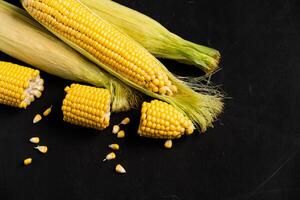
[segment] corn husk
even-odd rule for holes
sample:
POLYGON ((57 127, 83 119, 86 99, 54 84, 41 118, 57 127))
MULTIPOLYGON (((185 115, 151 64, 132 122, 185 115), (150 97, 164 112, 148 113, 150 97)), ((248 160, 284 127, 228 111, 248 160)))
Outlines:
MULTIPOLYGON (((123 76, 115 71, 114 70, 97 59, 76 44, 61 35, 49 26, 40 21, 40 23, 62 40, 76 50, 98 65, 98 66, 107 71, 114 76, 128 85, 138 90, 147 95, 167 102, 174 106, 192 120, 196 127, 203 132, 206 131, 207 127, 213 127, 213 122, 222 111, 223 108, 222 95, 212 88, 202 87, 202 85, 194 84, 193 85, 194 90, 182 81, 177 78, 170 72, 167 69, 160 61, 156 60, 159 66, 160 65, 162 69, 168 76, 172 83, 176 86, 178 90, 176 94, 172 96, 159 95, 148 90, 127 79, 123 76), (197 93, 195 90, 201 91, 197 93)), ((130 36, 124 35, 127 37, 142 49, 147 52, 141 45, 129 37, 130 36)), ((26 0, 21 0, 21 2, 26 10, 26 0)), ((106 21, 91 11, 95 17, 99 17, 102 21, 106 21)), ((110 24, 106 20, 108 26, 110 24)))
POLYGON ((56 37, 35 21, 24 11, 4 1, 0 0, 0 51, 18 59, 39 69, 62 78, 80 82, 85 82, 97 86, 106 88, 110 90, 112 95, 112 110, 114 112, 127 110, 137 105, 138 96, 127 86, 120 82, 109 74, 101 70, 94 64, 75 51, 56 37))
POLYGON ((108 0, 79 0, 92 10, 96 14, 113 24, 142 45, 149 51, 157 57, 164 58, 173 59, 183 63, 197 66, 209 75, 217 69, 220 58, 220 54, 217 50, 190 42, 174 34, 169 31, 159 23, 151 18, 139 12, 112 1, 108 0))

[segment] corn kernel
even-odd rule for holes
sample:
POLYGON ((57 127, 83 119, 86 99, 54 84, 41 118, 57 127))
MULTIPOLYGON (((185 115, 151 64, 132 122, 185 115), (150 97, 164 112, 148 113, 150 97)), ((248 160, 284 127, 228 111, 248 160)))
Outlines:
POLYGON ((126 125, 130 122, 130 118, 128 117, 126 117, 126 118, 122 120, 120 124, 125 125, 126 125))
POLYGON ((126 171, 122 165, 118 164, 117 164, 115 168, 115 170, 117 173, 124 174, 126 173, 126 171))
POLYGON ((166 140, 165 144, 164 142, 164 147, 168 149, 171 149, 172 147, 172 140, 166 140))
POLYGON ((117 144, 110 144, 108 147, 114 150, 119 150, 119 145, 117 144))
POLYGON ((33 120, 33 122, 34 124, 40 122, 42 120, 42 116, 39 114, 35 115, 35 116, 33 120))
POLYGON ((114 125, 113 128, 112 132, 113 134, 117 134, 119 132, 120 128, 120 126, 118 125, 114 125))
POLYGON ((51 106, 43 112, 44 117, 45 116, 47 116, 51 113, 52 109, 52 106, 51 106))
POLYGON ((105 159, 103 159, 103 161, 112 160, 116 158, 116 154, 114 152, 110 152, 112 153, 107 154, 105 159))
POLYGON ((26 158, 23 162, 24 165, 26 166, 31 164, 32 162, 32 158, 26 158))
POLYGON ((32 139, 31 137, 29 141, 32 143, 37 144, 40 142, 40 138, 38 137, 32 137, 32 139))
POLYGON ((37 149, 39 152, 40 152, 44 154, 47 153, 48 149, 48 147, 46 146, 38 146, 33 148, 37 149))
POLYGON ((117 133, 117 138, 124 138, 125 136, 125 131, 122 130, 117 133))

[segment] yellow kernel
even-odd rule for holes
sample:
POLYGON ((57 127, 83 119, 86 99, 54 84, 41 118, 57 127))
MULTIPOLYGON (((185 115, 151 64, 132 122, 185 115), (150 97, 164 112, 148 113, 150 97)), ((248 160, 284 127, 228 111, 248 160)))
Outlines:
POLYGON ((24 165, 26 166, 31 164, 32 162, 32 158, 26 158, 23 162, 24 165))
POLYGON ((126 117, 126 118, 122 120, 120 124, 125 125, 126 125, 130 122, 130 118, 126 117))
POLYGON ((38 137, 33 137, 29 139, 30 142, 36 144, 38 144, 40 142, 40 138, 38 137))
POLYGON ((119 132, 120 128, 120 126, 118 125, 114 125, 113 128, 112 132, 113 134, 117 134, 119 132))
POLYGON ((125 136, 125 132, 122 130, 117 133, 117 138, 124 138, 125 136))
POLYGON ((41 122, 42 116, 39 114, 35 115, 35 116, 33 120, 33 122, 34 124, 39 122, 40 120, 41 122))
POLYGON ((44 117, 45 116, 47 116, 51 113, 52 109, 52 106, 51 106, 43 112, 44 117))
POLYGON ((168 149, 171 149, 172 147, 172 140, 166 140, 165 144, 164 142, 164 147, 168 149))
POLYGON ((118 164, 117 164, 115 168, 115 170, 117 173, 124 174, 126 173, 126 171, 122 165, 118 164))
POLYGON ((46 154, 44 153, 47 153, 48 149, 48 147, 46 146, 38 146, 33 148, 37 149, 39 152, 46 154))
POLYGON ((108 147, 114 150, 119 150, 119 145, 117 144, 110 144, 108 147))
POLYGON ((112 153, 107 154, 105 158, 104 160, 103 158, 103 161, 112 160, 116 158, 116 154, 114 152, 110 152, 112 153))

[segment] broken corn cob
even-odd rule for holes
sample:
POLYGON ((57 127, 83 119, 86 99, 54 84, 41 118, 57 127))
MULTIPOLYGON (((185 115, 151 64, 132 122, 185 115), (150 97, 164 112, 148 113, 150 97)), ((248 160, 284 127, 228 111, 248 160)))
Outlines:
POLYGON ((171 105, 167 103, 157 100, 152 100, 150 103, 144 102, 142 106, 140 124, 138 130, 138 135, 151 138, 168 139, 172 139, 179 138, 184 134, 188 134, 186 135, 192 134, 194 130, 194 126, 192 122, 180 112, 171 105))
POLYGON ((85 82, 96 86, 105 88, 111 91, 112 99, 112 111, 116 112, 128 110, 132 107, 136 107, 139 101, 139 98, 137 94, 127 86, 77 52, 47 30, 31 17, 26 11, 6 2, 0 0, 0 51, 39 69, 56 76, 76 82, 85 82))
POLYGON ((155 93, 171 96, 177 91, 177 88, 170 80, 167 73, 163 70, 162 65, 158 60, 139 44, 129 37, 121 32, 112 25, 92 12, 79 1, 75 0, 21 0, 23 6, 34 18, 59 37, 80 52, 84 54, 90 59, 98 64, 117 77, 131 85, 135 85, 155 93))
POLYGON ((110 111, 111 97, 110 92, 106 89, 99 88, 77 84, 73 84, 69 87, 66 87, 65 90, 67 94, 63 101, 62 112, 63 110, 64 121, 68 122, 73 124, 96 129, 101 130, 105 129, 109 125, 110 117, 110 111))
POLYGON ((43 89, 43 79, 40 78, 39 71, 8 62, 4 62, 0 61, 0 103, 3 104, 21 108, 25 108, 31 104, 35 99, 41 97, 43 89))

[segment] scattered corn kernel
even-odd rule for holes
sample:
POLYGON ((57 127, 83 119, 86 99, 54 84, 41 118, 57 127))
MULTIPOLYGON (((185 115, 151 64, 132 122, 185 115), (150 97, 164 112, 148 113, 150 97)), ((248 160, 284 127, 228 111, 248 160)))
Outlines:
POLYGON ((116 158, 116 154, 114 152, 110 152, 112 153, 107 154, 105 159, 103 159, 103 161, 112 160, 116 158))
POLYGON ((117 138, 124 138, 125 136, 125 132, 122 130, 117 133, 117 138))
POLYGON ((164 142, 164 147, 168 149, 171 149, 172 147, 172 140, 168 139, 170 140, 166 140, 165 144, 164 142))
POLYGON ((126 171, 123 166, 122 167, 119 163, 117 166, 116 164, 115 170, 117 173, 121 173, 122 174, 126 173, 126 171))
POLYGON ((26 158, 23 162, 24 165, 26 166, 31 164, 32 162, 32 158, 26 158))
POLYGON ((36 123, 37 123, 42 120, 42 116, 39 114, 35 115, 35 116, 33 120, 34 125, 36 123))
POLYGON ((32 137, 32 139, 31 137, 29 141, 32 143, 37 144, 40 142, 40 138, 38 137, 32 137))
POLYGON ((108 147, 114 150, 119 150, 119 145, 117 144, 110 144, 108 147))
POLYGON ((36 146, 38 147, 33 147, 42 153, 47 153, 48 149, 48 147, 46 146, 36 146))
POLYGON ((51 106, 43 112, 44 117, 45 116, 47 116, 51 113, 52 109, 52 106, 51 106))
POLYGON ((126 125, 130 122, 130 118, 126 117, 126 118, 122 120, 120 124, 125 125, 126 125))
POLYGON ((120 126, 118 125, 114 125, 113 128, 112 132, 113 134, 117 134, 119 132, 120 128, 120 126))

